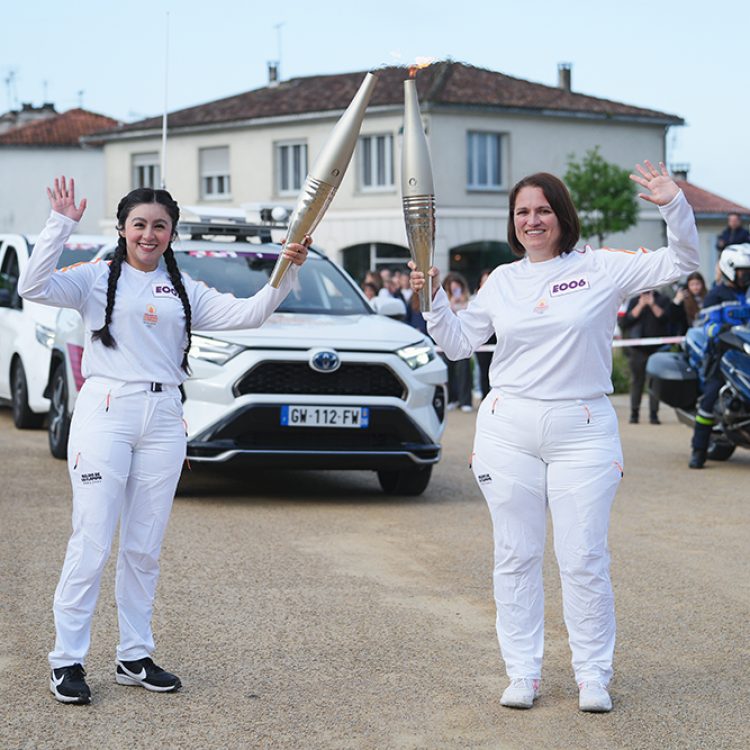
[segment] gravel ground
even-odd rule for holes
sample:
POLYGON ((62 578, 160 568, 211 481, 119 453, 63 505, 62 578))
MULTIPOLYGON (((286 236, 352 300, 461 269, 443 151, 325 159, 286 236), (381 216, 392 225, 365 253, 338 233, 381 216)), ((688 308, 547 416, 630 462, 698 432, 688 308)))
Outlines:
MULTIPOLYGON (((184 690, 166 696, 114 684, 113 657, 117 636, 112 559, 105 572, 87 668, 94 703, 84 707, 60 705, 49 693, 46 657, 54 639, 50 604, 69 535, 70 489, 64 463, 50 458, 44 432, 14 430, 8 410, 0 410, 0 680, 0 749, 155 748, 445 749, 654 749, 750 747, 748 724, 750 588, 748 556, 750 452, 740 451, 728 462, 695 473, 687 470, 689 432, 665 409, 662 426, 621 424, 626 461, 625 478, 615 504, 610 535, 618 620, 613 713, 606 715, 579 714, 561 608, 559 580, 550 541, 546 562, 546 652, 542 696, 532 711, 512 711, 498 705, 506 681, 495 642, 489 514, 466 466, 475 416, 451 412, 441 461, 423 498, 390 500, 380 493, 374 474, 319 472, 260 473, 194 470, 182 481, 162 555, 162 573, 154 617, 158 663, 182 676, 184 690)), ((628 415, 624 398, 614 398, 621 421, 628 415)))

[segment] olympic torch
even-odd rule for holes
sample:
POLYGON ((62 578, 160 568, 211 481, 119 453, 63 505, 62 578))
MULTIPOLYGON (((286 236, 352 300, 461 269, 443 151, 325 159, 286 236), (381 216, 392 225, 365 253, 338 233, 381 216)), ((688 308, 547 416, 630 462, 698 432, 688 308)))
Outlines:
MULTIPOLYGON (((355 96, 333 129, 307 176, 290 219, 286 243, 301 243, 306 235, 311 234, 323 217, 335 194, 342 180, 355 148, 365 110, 370 99, 377 79, 372 73, 367 73, 355 96)), ((271 286, 277 289, 291 262, 280 254, 269 280, 271 286)))
POLYGON ((411 76, 404 84, 405 102, 401 176, 402 188, 402 202, 409 249, 417 270, 425 273, 425 285, 419 293, 420 311, 425 312, 432 310, 432 278, 428 274, 429 268, 433 265, 435 230, 435 200, 431 161, 420 113, 415 79, 411 76))

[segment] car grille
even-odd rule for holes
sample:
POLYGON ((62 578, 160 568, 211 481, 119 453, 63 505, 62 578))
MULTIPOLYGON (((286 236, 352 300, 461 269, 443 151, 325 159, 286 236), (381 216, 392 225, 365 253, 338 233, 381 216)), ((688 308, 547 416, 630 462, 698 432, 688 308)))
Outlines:
POLYGON ((267 362, 259 365, 246 374, 235 386, 235 395, 255 394, 316 395, 347 396, 387 396, 406 399, 407 389, 390 369, 382 365, 343 363, 335 372, 323 373, 312 370, 306 362, 267 362))

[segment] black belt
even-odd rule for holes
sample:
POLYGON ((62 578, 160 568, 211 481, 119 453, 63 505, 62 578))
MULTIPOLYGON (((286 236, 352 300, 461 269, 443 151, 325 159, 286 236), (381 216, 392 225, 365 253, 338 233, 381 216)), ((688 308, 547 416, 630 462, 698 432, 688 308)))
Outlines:
POLYGON ((164 390, 164 386, 162 383, 156 382, 151 382, 150 385, 150 391, 153 392, 161 392, 164 390))

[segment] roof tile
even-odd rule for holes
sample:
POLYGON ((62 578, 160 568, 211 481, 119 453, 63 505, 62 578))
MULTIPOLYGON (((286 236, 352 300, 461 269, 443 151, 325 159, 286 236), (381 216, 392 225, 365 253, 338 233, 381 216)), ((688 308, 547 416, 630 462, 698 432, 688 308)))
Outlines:
POLYGON ((750 208, 741 205, 703 189, 687 181, 680 179, 675 179, 676 183, 683 191, 688 201, 697 215, 702 214, 727 214, 733 212, 745 215, 750 215, 750 208))
POLYGON ((118 122, 112 118, 82 109, 76 108, 67 111, 56 116, 30 122, 0 134, 0 145, 47 146, 79 145, 80 137, 93 133, 111 129, 117 126, 118 122))
MULTIPOLYGON (((450 105, 507 109, 523 109, 595 114, 607 117, 616 116, 653 119, 673 124, 682 124, 683 120, 675 115, 598 98, 516 78, 459 62, 441 61, 420 70, 417 75, 417 88, 422 105, 450 105)), ((260 118, 287 116, 344 109, 353 98, 365 74, 358 72, 295 78, 269 86, 170 113, 168 120, 170 128, 191 127, 260 118)), ((403 82, 408 76, 407 68, 391 66, 373 70, 379 79, 370 102, 371 106, 396 106, 403 103, 403 82)), ((117 132, 158 128, 162 125, 161 115, 121 126, 117 132)))

